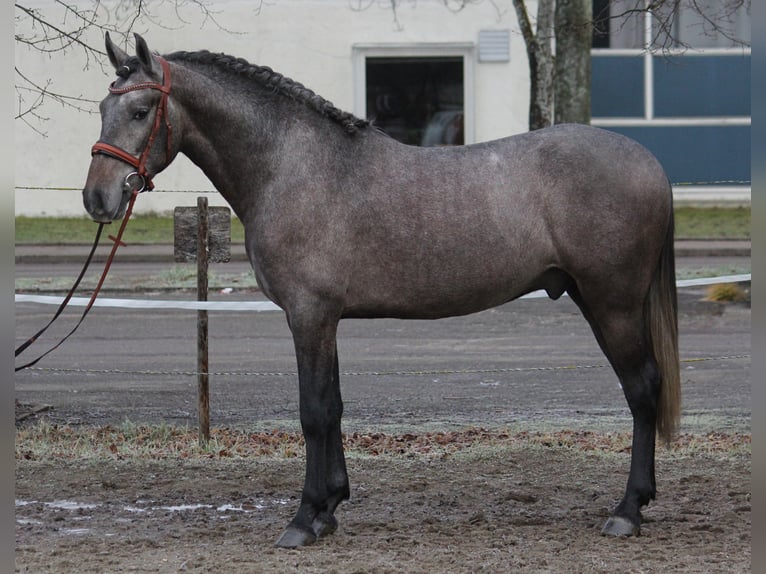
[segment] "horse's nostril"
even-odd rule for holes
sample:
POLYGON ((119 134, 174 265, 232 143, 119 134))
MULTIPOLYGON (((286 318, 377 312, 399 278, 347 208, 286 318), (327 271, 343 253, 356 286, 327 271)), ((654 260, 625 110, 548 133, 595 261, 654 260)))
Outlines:
POLYGON ((100 194, 91 191, 83 190, 83 202, 85 210, 90 214, 92 214, 101 208, 100 194))
POLYGON ((102 193, 98 190, 83 190, 83 202, 85 209, 92 219, 99 221, 103 221, 107 213, 104 205, 102 193))

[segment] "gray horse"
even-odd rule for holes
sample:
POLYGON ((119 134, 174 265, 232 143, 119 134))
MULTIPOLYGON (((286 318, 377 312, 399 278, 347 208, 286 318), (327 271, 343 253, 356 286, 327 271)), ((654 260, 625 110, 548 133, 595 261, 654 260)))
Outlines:
POLYGON ((299 375, 300 419, 306 443, 306 473, 300 508, 276 544, 286 547, 307 545, 336 529, 335 507, 350 495, 341 434, 342 405, 336 342, 337 325, 345 317, 433 319, 468 314, 508 302, 534 290, 544 289, 553 300, 568 292, 581 310, 618 377, 633 416, 632 460, 625 495, 602 529, 609 535, 639 535, 641 510, 656 494, 654 464, 656 435, 669 442, 677 427, 680 405, 672 198, 669 182, 656 158, 634 141, 611 132, 580 125, 563 125, 476 145, 423 149, 400 144, 364 121, 338 109, 302 85, 275 72, 231 56, 207 52, 176 52, 160 58, 137 34, 135 57, 121 50, 106 36, 106 50, 118 76, 101 105, 102 128, 83 193, 85 207, 94 220, 104 222, 122 218, 131 193, 147 186, 181 151, 203 170, 245 226, 247 252, 262 291, 284 310, 294 341, 299 375))

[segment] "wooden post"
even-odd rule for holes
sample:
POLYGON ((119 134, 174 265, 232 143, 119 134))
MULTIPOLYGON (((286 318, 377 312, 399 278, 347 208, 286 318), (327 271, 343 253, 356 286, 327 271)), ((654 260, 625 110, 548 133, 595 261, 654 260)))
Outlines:
MULTIPOLYGON (((197 363, 198 381, 198 411, 199 425, 198 438, 200 446, 207 446, 210 436, 209 388, 208 333, 208 310, 198 310, 197 316, 198 334, 198 359, 197 363)), ((197 200, 198 218, 197 243, 197 289, 198 301, 208 301, 208 238, 209 234, 207 197, 201 195, 197 200)))
MULTIPOLYGON (((176 262, 197 262, 197 287, 198 301, 203 302, 208 299, 208 266, 210 262, 226 262, 230 260, 230 237, 231 213, 228 207, 208 207, 207 197, 199 196, 196 207, 175 207, 174 212, 174 253, 176 262)), ((208 327, 208 311, 198 310, 198 352, 197 356, 198 394, 199 445, 204 446, 208 443, 210 435, 209 394, 208 327)))

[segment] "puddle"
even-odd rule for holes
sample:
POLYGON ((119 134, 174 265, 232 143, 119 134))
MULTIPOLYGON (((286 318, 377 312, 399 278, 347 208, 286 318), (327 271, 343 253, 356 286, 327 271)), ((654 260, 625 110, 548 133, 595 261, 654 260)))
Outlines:
POLYGON ((29 501, 15 499, 15 508, 38 504, 43 504, 45 507, 62 510, 70 510, 74 511, 79 510, 90 510, 99 507, 101 504, 89 503, 83 503, 65 500, 58 500, 50 502, 40 502, 35 500, 29 501))
POLYGON ((64 534, 74 535, 78 535, 87 534, 92 530, 88 528, 67 528, 60 531, 64 534))
MULTIPOLYGON (((249 512, 265 509, 277 505, 286 505, 292 501, 289 499, 274 499, 270 500, 259 500, 258 502, 237 504, 228 503, 217 506, 202 503, 174 505, 153 505, 151 500, 138 500, 135 505, 129 505, 123 506, 122 510, 133 513, 140 513, 160 510, 174 512, 193 511, 203 509, 214 509, 219 512, 249 512)), ((57 500, 50 502, 42 502, 34 500, 25 500, 15 499, 15 507, 20 508, 32 505, 41 504, 47 508, 75 511, 84 510, 90 510, 104 506, 99 503, 88 503, 65 500, 57 500)))
POLYGON ((184 504, 182 505, 160 506, 155 508, 155 510, 161 510, 173 512, 177 512, 192 511, 202 509, 209 509, 214 507, 212 505, 204 504, 184 504))
POLYGON ((96 508, 100 506, 100 504, 86 503, 81 503, 73 501, 61 500, 56 501, 43 503, 46 507, 63 510, 90 510, 96 508))

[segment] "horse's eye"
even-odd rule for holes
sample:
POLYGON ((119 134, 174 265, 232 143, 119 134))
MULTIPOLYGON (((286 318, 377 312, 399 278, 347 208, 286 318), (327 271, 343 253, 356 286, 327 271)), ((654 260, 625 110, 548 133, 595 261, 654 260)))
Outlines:
POLYGON ((133 114, 132 119, 137 120, 143 120, 148 114, 149 110, 145 108, 143 108, 138 110, 133 114))

